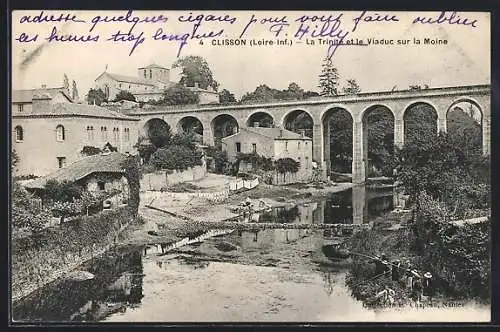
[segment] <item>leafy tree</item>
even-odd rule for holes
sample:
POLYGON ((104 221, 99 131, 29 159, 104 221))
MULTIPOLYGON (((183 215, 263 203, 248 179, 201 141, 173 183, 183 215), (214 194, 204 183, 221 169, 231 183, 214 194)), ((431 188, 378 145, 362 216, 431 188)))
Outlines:
POLYGON ((293 160, 295 159, 289 158, 281 158, 277 160, 276 160, 274 164, 274 167, 277 172, 282 174, 283 176, 283 180, 285 180, 286 173, 297 173, 300 167, 300 162, 293 160))
POLYGON ((115 102, 123 100, 132 101, 132 102, 136 102, 136 98, 135 97, 131 92, 123 90, 121 90, 116 96, 114 100, 115 102))
POLYGON ((39 200, 37 200, 35 196, 29 193, 20 185, 14 180, 13 185, 11 199, 11 221, 14 229, 26 228, 32 231, 37 231, 41 229, 45 223, 49 222, 51 217, 50 212, 43 208, 39 200))
POLYGON ((304 99, 310 98, 312 97, 316 97, 320 96, 320 94, 314 91, 307 91, 305 92, 304 93, 304 99))
POLYGON ((260 155, 256 153, 239 153, 236 157, 236 163, 244 162, 252 165, 253 169, 258 170, 269 171, 274 170, 274 167, 272 159, 260 155))
POLYGON ((188 88, 180 84, 176 84, 168 88, 164 93, 163 98, 156 104, 165 105, 176 105, 197 104, 199 101, 199 96, 188 88))
POLYGON ((352 152, 352 119, 348 112, 339 111, 332 114, 329 120, 330 130, 330 157, 332 165, 332 170, 340 172, 351 172, 352 152))
POLYGON ((196 142, 197 138, 196 138, 194 133, 192 132, 180 132, 182 133, 177 133, 171 137, 170 145, 176 145, 181 146, 193 151, 197 149, 196 142))
POLYGON ((367 125, 368 139, 368 146, 364 148, 368 148, 369 168, 369 176, 380 176, 378 175, 392 176, 393 170, 395 166, 394 151, 394 136, 393 132, 394 128, 394 123, 392 114, 388 110, 381 108, 377 108, 370 111, 370 112, 367 116, 365 125, 367 125))
POLYGON ((272 101, 277 100, 276 95, 276 91, 278 90, 272 89, 268 86, 264 84, 262 84, 257 87, 254 92, 248 93, 242 96, 241 101, 242 102, 254 101, 259 102, 268 102, 272 101))
POLYGON ((19 161, 19 157, 15 149, 13 149, 11 155, 11 167, 13 171, 17 165, 19 161))
POLYGON ((480 154, 482 150, 482 131, 481 124, 474 119, 474 110, 471 104, 468 109, 461 107, 456 107, 448 112, 447 119, 447 132, 455 139, 460 139, 460 137, 464 137, 463 146, 467 156, 480 154))
POLYGON ((157 148, 151 143, 150 143, 148 139, 142 136, 139 136, 138 141, 134 146, 138 151, 140 157, 145 162, 143 163, 148 163, 150 158, 151 154, 155 152, 157 148))
POLYGON ((132 213, 134 217, 137 217, 140 201, 140 182, 141 176, 139 164, 139 160, 137 156, 128 156, 121 166, 124 170, 124 176, 127 180, 129 187, 129 195, 128 206, 132 213))
POLYGON ((303 99, 304 97, 305 92, 304 91, 297 83, 293 82, 291 83, 290 83, 287 89, 283 91, 284 98, 282 99, 293 99, 291 100, 303 99))
POLYGON ((84 146, 81 151, 81 154, 86 156, 90 156, 99 154, 103 151, 100 148, 92 146, 84 146))
POLYGON ((178 60, 173 64, 172 68, 180 68, 182 69, 180 82, 178 83, 189 86, 194 86, 197 82, 200 88, 205 89, 212 87, 216 92, 218 88, 218 82, 214 78, 211 70, 208 64, 205 59, 199 56, 186 56, 178 60))
POLYGON ((432 107, 426 104, 422 103, 414 105, 411 109, 406 111, 404 116, 405 134, 405 142, 413 140, 420 140, 425 139, 429 140, 430 137, 435 137, 437 134, 437 127, 436 123, 437 119, 437 115, 432 107))
POLYGON ((264 84, 257 87, 254 92, 247 93, 241 97, 241 102, 268 102, 284 100, 298 100, 319 94, 310 91, 306 92, 296 83, 292 81, 286 90, 280 90, 272 88, 264 84))
POLYGON ((72 202, 76 198, 80 198, 83 192, 82 188, 73 182, 69 181, 64 181, 60 182, 56 180, 48 180, 44 187, 44 198, 54 201, 65 202, 72 202))
MULTIPOLYGON (((172 136, 171 129, 169 125, 163 121, 159 120, 153 120, 149 122, 148 130, 147 128, 149 141, 157 148, 161 148, 169 145, 172 136)), ((144 140, 141 137, 140 140, 144 140)))
POLYGON ((231 92, 226 89, 223 89, 219 94, 219 102, 222 104, 236 103, 236 100, 235 96, 231 92))
POLYGON ((357 94, 361 92, 361 88, 360 87, 355 79, 348 79, 347 82, 347 86, 343 87, 343 89, 342 89, 344 94, 357 94))
POLYGON ((87 101, 89 105, 94 105, 94 104, 99 106, 100 105, 107 100, 105 93, 99 88, 97 89, 93 89, 91 88, 88 93, 87 96, 87 101))
POLYGON ((322 65, 322 71, 319 77, 319 83, 318 87, 321 89, 320 96, 334 96, 338 95, 339 76, 337 68, 334 67, 331 59, 325 58, 322 65))
POLYGON ((189 149, 184 146, 176 145, 172 145, 167 148, 161 148, 155 151, 151 156, 150 160, 150 164, 154 165, 157 169, 178 170, 183 170, 197 165, 201 165, 201 152, 189 149))
POLYGON ((221 174, 225 172, 226 169, 229 164, 228 156, 226 151, 223 151, 213 146, 209 146, 206 150, 206 156, 212 159, 213 159, 214 163, 215 173, 221 174))
POLYGON ((406 142, 403 148, 397 152, 397 159, 399 164, 397 172, 397 178, 403 185, 408 194, 415 200, 420 192, 425 192, 435 199, 445 203, 455 215, 460 216, 472 209, 484 209, 489 207, 490 203, 489 193, 490 189, 489 176, 489 164, 478 155, 468 156, 462 143, 465 137, 458 137, 441 132, 436 138, 431 140, 427 137, 418 136, 413 140, 406 142))

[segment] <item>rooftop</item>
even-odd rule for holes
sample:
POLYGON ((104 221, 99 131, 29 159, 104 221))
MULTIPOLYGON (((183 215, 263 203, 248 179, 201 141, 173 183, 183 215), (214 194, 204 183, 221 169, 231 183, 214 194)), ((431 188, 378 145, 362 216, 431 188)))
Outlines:
POLYGON ((35 189, 43 189, 48 180, 67 181, 75 182, 82 179, 94 173, 100 172, 113 173, 122 173, 121 163, 126 160, 127 156, 118 152, 113 152, 106 154, 101 154, 85 157, 77 161, 55 171, 45 176, 36 179, 26 184, 25 187, 35 189))
MULTIPOLYGON (((277 128, 255 127, 244 127, 239 130, 241 131, 246 131, 274 139, 303 139, 310 140, 312 139, 304 135, 304 137, 297 133, 285 129, 277 128)), ((238 135, 239 133, 233 134, 238 135)))
POLYGON ((95 105, 55 102, 39 102, 35 101, 36 108, 34 106, 31 112, 24 112, 13 109, 12 117, 39 117, 62 116, 96 117, 136 121, 139 120, 138 118, 124 115, 119 112, 95 105))
POLYGON ((95 79, 98 80, 101 76, 106 75, 119 82, 123 82, 130 83, 139 84, 143 85, 154 86, 154 84, 152 80, 144 79, 139 77, 131 76, 124 75, 106 72, 104 72, 95 79))
POLYGON ((34 95, 48 94, 53 99, 57 94, 61 93, 65 97, 71 102, 73 101, 71 97, 67 94, 66 88, 62 87, 58 87, 54 88, 44 88, 16 90, 12 90, 12 103, 31 103, 34 95))
POLYGON ((154 64, 151 64, 145 67, 141 67, 137 69, 145 69, 156 68, 169 70, 168 68, 164 67, 154 64))

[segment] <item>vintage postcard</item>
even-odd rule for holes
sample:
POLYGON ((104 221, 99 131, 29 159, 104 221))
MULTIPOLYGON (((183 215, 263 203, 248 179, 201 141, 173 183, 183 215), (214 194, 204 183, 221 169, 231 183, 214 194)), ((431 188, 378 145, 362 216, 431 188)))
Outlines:
POLYGON ((490 220, 491 216, 490 149, 491 84, 490 79, 490 12, 294 11, 137 11, 16 10, 12 12, 11 164, 12 169, 11 258, 11 322, 18 324, 65 322, 133 323, 232 322, 490 322, 490 220))

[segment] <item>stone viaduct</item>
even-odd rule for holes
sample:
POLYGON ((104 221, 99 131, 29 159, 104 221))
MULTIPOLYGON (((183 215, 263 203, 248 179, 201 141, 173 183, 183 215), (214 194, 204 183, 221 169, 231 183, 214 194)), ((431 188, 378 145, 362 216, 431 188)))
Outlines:
POLYGON ((252 104, 161 107, 149 111, 145 110, 130 112, 129 115, 140 117, 139 128, 139 133, 144 135, 149 121, 153 119, 160 119, 169 124, 173 131, 181 129, 181 122, 188 118, 197 118, 203 127, 203 144, 214 145, 214 122, 222 116, 235 120, 239 128, 252 125, 252 115, 259 113, 264 113, 271 116, 275 126, 284 127, 289 117, 297 111, 306 112, 312 120, 313 158, 325 171, 329 168, 329 141, 328 118, 334 110, 341 109, 347 111, 351 115, 353 126, 352 178, 354 183, 364 183, 368 158, 366 112, 376 107, 382 107, 388 109, 394 117, 394 144, 400 148, 404 143, 405 131, 404 115, 407 110, 418 104, 426 104, 434 109, 436 120, 436 131, 446 131, 448 111, 461 102, 469 102, 480 110, 481 116, 483 154, 490 154, 490 122, 491 104, 490 100, 491 90, 491 85, 473 85, 466 86, 385 92, 367 93, 320 98, 316 97, 306 100, 252 104))

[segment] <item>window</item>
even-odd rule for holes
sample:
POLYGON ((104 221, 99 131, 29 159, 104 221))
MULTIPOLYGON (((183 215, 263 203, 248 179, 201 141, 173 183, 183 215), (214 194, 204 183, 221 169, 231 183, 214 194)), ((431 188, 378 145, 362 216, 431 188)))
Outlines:
POLYGON ((305 168, 308 169, 309 167, 309 159, 306 155, 305 159, 306 163, 305 161, 305 168))
POLYGON ((99 190, 104 191, 105 189, 105 182, 103 181, 99 181, 97 182, 98 188, 99 190))
POLYGON ((94 138, 94 134, 93 130, 94 130, 93 126, 87 126, 87 136, 89 141, 93 140, 94 138))
POLYGON ((253 153, 256 153, 257 151, 257 147, 256 143, 252 143, 252 149, 253 153))
POLYGON ((66 164, 66 157, 57 157, 58 163, 58 167, 61 168, 65 166, 66 164))
POLYGON ((131 85, 129 84, 128 88, 131 89, 131 85))
POLYGON ((64 126, 60 125, 59 124, 56 128, 56 140, 60 142, 64 141, 65 139, 65 130, 64 126))
POLYGON ((238 142, 236 144, 236 152, 239 152, 237 153, 241 152, 241 144, 242 143, 238 142))
POLYGON ((257 242, 258 240, 258 232, 259 231, 255 232, 254 231, 253 242, 257 242))
POLYGON ((285 144, 285 151, 288 151, 288 141, 286 141, 285 144))
POLYGON ((23 141, 24 137, 24 131, 22 127, 21 126, 17 126, 15 127, 16 141, 19 142, 23 141))
POLYGON ((143 74, 144 72, 144 78, 147 78, 147 72, 145 68, 143 74))
POLYGON ((119 82, 119 88, 123 87, 122 86, 121 82, 120 84, 119 82))
POLYGON ((150 68, 149 75, 150 80, 152 77, 152 71, 150 68))
POLYGON ((103 139, 107 139, 107 129, 104 125, 102 128, 101 126, 101 138, 103 139))
POLYGON ((298 149, 300 149, 300 140, 298 143, 298 149))
POLYGON ((21 112, 23 111, 23 107, 24 105, 23 104, 19 104, 18 107, 18 111, 21 112))
POLYGON ((124 131, 124 138, 126 141, 130 141, 130 130, 129 128, 125 128, 124 131))
POLYGON ((117 127, 113 128, 113 138, 116 143, 119 139, 119 128, 115 128, 117 127))

